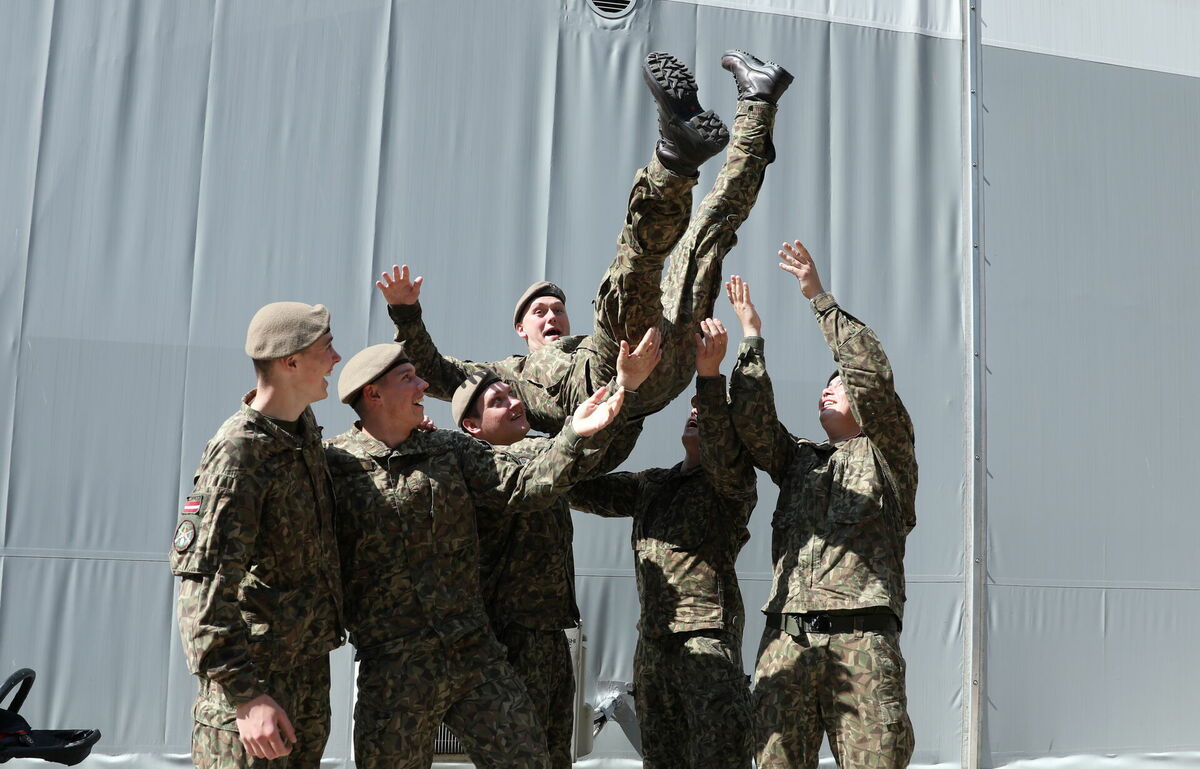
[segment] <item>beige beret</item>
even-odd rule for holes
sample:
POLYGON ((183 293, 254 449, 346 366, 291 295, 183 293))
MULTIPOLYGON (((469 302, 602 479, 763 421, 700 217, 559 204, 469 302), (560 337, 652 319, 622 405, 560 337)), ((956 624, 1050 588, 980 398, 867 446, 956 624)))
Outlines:
POLYGON ((404 346, 397 343, 385 343, 371 346, 355 354, 343 367, 338 380, 338 396, 342 403, 349 404, 355 399, 363 387, 372 382, 396 366, 409 361, 404 346))
POLYGON ((542 296, 553 296, 566 303, 566 293, 556 284, 545 281, 540 281, 531 285, 521 296, 516 305, 514 315, 514 325, 520 323, 529 304, 535 299, 542 296))
POLYGON ((491 384, 502 380, 493 371, 484 369, 469 376, 456 390, 452 398, 451 405, 452 418, 457 426, 461 427, 463 419, 470 410, 477 397, 491 384))
POLYGON ((248 326, 245 348, 246 355, 256 360, 272 360, 294 355, 315 342, 330 329, 330 313, 323 305, 310 305, 299 302, 276 302, 263 307, 256 312, 248 326))

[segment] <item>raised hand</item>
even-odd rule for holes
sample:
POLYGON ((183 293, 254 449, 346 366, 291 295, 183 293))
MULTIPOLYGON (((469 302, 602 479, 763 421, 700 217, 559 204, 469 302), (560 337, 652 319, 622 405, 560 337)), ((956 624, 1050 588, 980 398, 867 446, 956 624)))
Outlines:
POLYGON ((630 351, 627 341, 621 341, 616 367, 617 371, 616 384, 626 390, 636 391, 654 369, 662 357, 661 334, 657 327, 651 327, 645 334, 635 349, 630 351))
POLYGON ((620 388, 614 396, 606 401, 604 399, 608 387, 601 387, 589 398, 579 405, 573 414, 572 425, 577 434, 585 437, 591 436, 610 424, 620 411, 624 400, 624 389, 620 388))
POLYGON ((417 427, 418 430, 426 432, 432 432, 437 429, 435 424, 430 417, 426 416, 417 427))
POLYGON ((793 245, 785 242, 782 249, 778 253, 781 260, 779 266, 783 269, 796 277, 799 282, 802 293, 805 298, 810 300, 824 292, 815 264, 810 254, 800 241, 796 240, 793 245))
POLYGON ((417 277, 411 281, 408 265, 398 266, 394 265, 390 274, 386 272, 382 273, 381 280, 376 281, 376 285, 389 305, 411 305, 418 301, 423 277, 417 277))
POLYGON ((727 349, 728 334, 722 323, 714 318, 708 318, 700 322, 701 333, 695 335, 697 351, 695 364, 697 375, 705 377, 714 377, 719 376, 720 372, 719 368, 727 349))
POLYGON ((737 275, 732 275, 730 279, 725 285, 728 298, 741 324, 744 336, 761 336, 762 323, 759 315, 751 300, 750 285, 737 275))
POLYGON ((247 752, 254 757, 266 759, 274 759, 290 754, 296 739, 295 731, 285 711, 273 698, 266 694, 262 694, 239 706, 236 711, 236 724, 241 741, 247 752))

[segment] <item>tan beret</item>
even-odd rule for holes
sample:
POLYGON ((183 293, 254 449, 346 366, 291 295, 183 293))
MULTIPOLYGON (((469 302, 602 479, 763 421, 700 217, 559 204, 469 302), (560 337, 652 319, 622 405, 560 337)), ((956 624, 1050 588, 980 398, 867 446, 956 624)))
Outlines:
POLYGON ((338 396, 342 403, 349 404, 356 398, 363 387, 371 383, 396 366, 409 361, 404 346, 397 343, 385 343, 371 346, 355 354, 343 367, 338 380, 338 396))
POLYGON ((485 369, 469 376, 456 390, 452 398, 451 405, 452 418, 457 426, 461 427, 463 419, 470 410, 477 397, 491 384, 502 380, 493 371, 485 369))
POLYGON ((312 344, 330 329, 330 313, 323 305, 310 305, 299 302, 276 302, 263 307, 256 312, 248 326, 245 348, 246 355, 256 360, 273 360, 293 355, 312 344))
POLYGON ((553 296, 566 303, 566 293, 556 284, 545 281, 539 281, 530 286, 521 296, 516 305, 514 315, 514 325, 520 323, 529 304, 535 299, 542 296, 553 296))

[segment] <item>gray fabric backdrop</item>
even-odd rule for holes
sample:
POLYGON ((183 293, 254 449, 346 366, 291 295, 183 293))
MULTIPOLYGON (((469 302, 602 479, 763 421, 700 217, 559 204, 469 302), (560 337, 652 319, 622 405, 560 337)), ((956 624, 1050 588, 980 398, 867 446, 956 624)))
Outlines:
MULTIPOLYGON (((803 238, 840 301, 881 333, 918 431, 919 525, 908 542, 909 605, 903 637, 919 765, 1091 766, 1089 754, 1118 754, 1108 764, 1126 769, 1162 752, 1195 766, 1200 744, 1187 707, 1200 676, 1186 661, 1199 627, 1189 458, 1196 359, 1186 341, 1200 319, 1191 298, 1200 280, 1185 251, 1196 242, 1200 157, 1191 140, 1200 97, 1196 79, 983 45, 978 83, 964 77, 966 2, 859 3, 822 16, 801 0, 641 0, 623 19, 601 19, 583 0, 378 0, 302 1, 4 0, 0 5, 0 542, 0 676, 26 665, 40 674, 24 713, 38 726, 99 726, 105 735, 89 765, 183 765, 194 685, 179 654, 165 549, 203 444, 254 381, 241 349, 246 321, 260 304, 286 298, 328 304, 342 355, 391 336, 372 277, 398 261, 425 275, 426 321, 444 351, 489 360, 520 348, 507 322, 514 297, 531 281, 548 277, 567 288, 578 327, 614 246, 631 180, 654 148, 654 109, 638 73, 645 52, 667 49, 694 65, 705 105, 731 119, 736 92, 718 57, 740 46, 785 64, 797 77, 781 105, 776 136, 779 156, 726 267, 754 284, 782 417, 794 434, 818 435, 813 403, 831 360, 793 281, 774 266, 780 240, 803 238), (980 125, 982 280, 972 282, 968 127, 980 125), (971 531, 986 523, 985 614, 972 629, 967 606, 971 531), (980 755, 967 751, 973 641, 982 640, 980 755), (975 436, 987 440, 987 508, 973 503, 975 436), (975 404, 973 345, 984 345, 987 403, 975 404), (981 90, 978 114, 963 108, 970 86, 981 90)), ((631 678, 637 609, 626 523, 576 516, 578 589, 589 647, 588 684, 631 678)), ((766 477, 739 570, 750 616, 743 657, 752 666, 770 574, 769 523, 776 492, 766 477)), ((627 468, 672 464, 679 458, 684 400, 652 419, 627 468)), ((335 654, 333 762, 348 761, 353 664, 346 648, 335 654)), ((614 726, 603 732, 589 766, 626 766, 636 755, 614 726)), ((329 436, 342 430, 353 415, 334 401, 316 408, 329 436)), ((716 160, 703 168, 698 197, 715 174, 716 160)), ((436 404, 431 415, 448 425, 448 407, 436 404)), ((716 313, 735 327, 724 299, 716 313)))

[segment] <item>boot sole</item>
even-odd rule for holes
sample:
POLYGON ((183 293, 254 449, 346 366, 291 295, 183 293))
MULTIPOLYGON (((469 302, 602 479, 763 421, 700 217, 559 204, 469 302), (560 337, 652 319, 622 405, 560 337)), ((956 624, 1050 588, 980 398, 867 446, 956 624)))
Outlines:
POLYGON ((705 110, 687 122, 694 128, 700 139, 700 144, 706 149, 711 149, 710 156, 717 153, 726 146, 730 138, 729 132, 723 121, 711 110, 705 110))
POLYGON ((685 121, 701 114, 703 110, 698 101, 697 94, 698 90, 694 77, 685 65, 672 55, 662 52, 651 52, 646 58, 643 64, 643 78, 662 111, 685 121))

